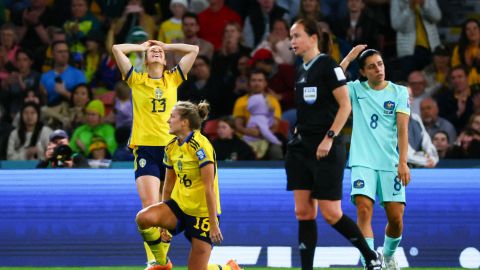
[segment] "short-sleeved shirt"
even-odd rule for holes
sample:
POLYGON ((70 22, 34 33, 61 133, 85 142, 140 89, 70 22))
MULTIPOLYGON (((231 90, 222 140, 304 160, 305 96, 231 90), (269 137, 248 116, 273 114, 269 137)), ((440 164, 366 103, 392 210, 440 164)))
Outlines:
POLYGON ((138 73, 132 67, 126 76, 125 80, 132 90, 133 112, 133 122, 131 136, 129 142, 129 147, 133 148, 136 146, 164 146, 174 137, 168 133, 169 127, 167 121, 177 100, 177 88, 186 78, 178 65, 174 69, 164 71, 162 77, 158 79, 150 78, 147 73, 138 73))
POLYGON ((217 164, 214 150, 211 144, 206 137, 201 134, 200 131, 194 131, 188 136, 184 142, 180 144, 177 139, 173 139, 165 148, 164 163, 168 169, 174 169, 176 176, 176 182, 171 195, 171 199, 175 200, 184 213, 192 216, 201 217, 208 217, 208 209, 206 201, 205 188, 204 184, 201 178, 201 168, 209 164, 215 165, 214 180, 214 190, 216 194, 217 210, 217 215, 221 214, 218 185, 217 164))
POLYGON ((375 90, 370 87, 367 82, 362 82, 358 81, 348 82, 349 95, 351 100, 353 116, 353 127, 349 161, 349 166, 361 166, 370 168, 375 170, 392 171, 397 170, 399 157, 397 149, 398 143, 397 120, 397 113, 410 114, 410 106, 406 87, 389 82, 385 88, 381 90, 375 90))
POLYGON ((80 70, 71 66, 67 66, 63 73, 57 74, 53 69, 49 71, 42 74, 40 79, 40 83, 44 86, 47 92, 47 104, 50 106, 58 105, 62 101, 62 97, 55 90, 55 78, 60 77, 63 81, 67 90, 70 92, 72 92, 75 86, 81 83, 86 83, 86 78, 83 72, 80 70))
POLYGON ((298 69, 295 84, 295 105, 297 109, 297 128, 300 133, 320 133, 328 130, 331 126, 338 110, 338 104, 333 94, 334 90, 346 84, 346 79, 342 69, 338 65, 330 56, 324 54, 320 54, 309 62, 301 65, 298 69))
MULTIPOLYGON (((248 100, 250 96, 249 95, 245 95, 240 97, 235 101, 233 112, 233 117, 240 117, 245 118, 246 121, 248 121, 250 117, 250 113, 247 107, 248 105, 248 100)), ((267 102, 272 105, 274 117, 278 119, 281 119, 281 113, 282 115, 281 106, 278 100, 273 96, 267 93, 266 98, 267 102)))

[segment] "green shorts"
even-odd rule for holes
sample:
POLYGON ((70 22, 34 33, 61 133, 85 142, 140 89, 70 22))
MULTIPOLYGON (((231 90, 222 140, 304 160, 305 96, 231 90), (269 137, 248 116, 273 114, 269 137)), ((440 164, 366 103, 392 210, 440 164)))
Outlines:
POLYGON ((397 175, 397 171, 384 171, 371 169, 366 167, 355 166, 351 168, 351 200, 355 205, 355 195, 363 195, 368 197, 375 201, 376 195, 378 196, 379 204, 383 206, 385 202, 400 202, 405 204, 406 200, 405 189, 397 175))

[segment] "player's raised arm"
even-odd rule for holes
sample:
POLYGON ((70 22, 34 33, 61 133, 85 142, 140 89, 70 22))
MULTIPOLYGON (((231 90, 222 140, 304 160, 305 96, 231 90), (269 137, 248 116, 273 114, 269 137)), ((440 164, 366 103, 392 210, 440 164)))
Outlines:
POLYGON ((190 71, 197 56, 199 51, 199 47, 195 45, 192 45, 180 43, 173 43, 171 44, 163 43, 159 41, 152 41, 155 45, 159 45, 160 46, 166 51, 171 51, 177 53, 183 53, 184 55, 181 59, 178 65, 184 74, 186 74, 190 71))
POLYGON ((141 44, 116 44, 112 46, 112 52, 115 58, 118 67, 123 76, 127 76, 126 75, 130 70, 132 66, 132 65, 129 58, 128 58, 127 54, 133 52, 143 52, 147 50, 149 46, 150 42, 148 41, 141 44))
POLYGON ((367 48, 367 45, 362 44, 354 47, 352 49, 345 58, 341 61, 340 65, 344 72, 346 71, 350 63, 354 61, 358 56, 361 52, 367 48))

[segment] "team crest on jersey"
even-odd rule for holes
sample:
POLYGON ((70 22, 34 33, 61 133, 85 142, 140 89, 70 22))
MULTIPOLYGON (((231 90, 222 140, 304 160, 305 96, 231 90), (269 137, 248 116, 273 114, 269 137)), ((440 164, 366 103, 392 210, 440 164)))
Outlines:
POLYGON ((157 87, 155 90, 155 99, 157 99, 157 100, 161 98, 163 94, 162 90, 161 89, 157 87))
POLYGON ((179 160, 177 163, 178 170, 181 171, 183 170, 183 165, 181 161, 179 160))
POLYGON ((141 158, 138 162, 139 166, 142 168, 144 168, 147 162, 146 161, 144 158, 141 158))
POLYGON ((308 104, 314 104, 317 98, 317 87, 304 87, 303 90, 303 97, 304 101, 308 104))
POLYGON ((395 107, 395 103, 392 101, 385 101, 384 104, 384 114, 388 115, 392 115, 394 111, 395 107))
POLYGON ((203 149, 199 149, 196 153, 197 156, 200 161, 206 158, 206 155, 203 149))
POLYGON ((358 188, 356 189, 364 188, 365 184, 363 180, 359 179, 357 180, 355 180, 353 184, 353 188, 358 188))

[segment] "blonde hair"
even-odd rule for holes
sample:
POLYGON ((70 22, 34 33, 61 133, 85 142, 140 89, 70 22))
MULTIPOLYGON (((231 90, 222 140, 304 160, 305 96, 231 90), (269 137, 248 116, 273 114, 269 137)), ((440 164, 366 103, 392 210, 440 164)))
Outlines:
POLYGON ((178 101, 174 107, 177 111, 181 119, 187 119, 189 122, 189 127, 193 130, 200 129, 202 122, 207 119, 210 110, 210 106, 208 102, 204 100, 199 103, 200 104, 195 104, 189 101, 178 101))

